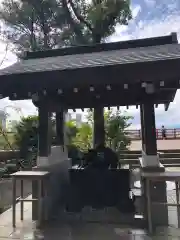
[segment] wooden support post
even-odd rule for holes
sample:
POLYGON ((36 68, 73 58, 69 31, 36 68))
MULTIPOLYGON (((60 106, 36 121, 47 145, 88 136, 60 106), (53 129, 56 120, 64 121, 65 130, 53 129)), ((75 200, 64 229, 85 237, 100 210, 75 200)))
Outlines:
POLYGON ((44 162, 47 160, 48 162, 48 156, 50 155, 51 151, 52 132, 51 117, 51 113, 49 113, 49 112, 46 105, 42 103, 42 105, 40 102, 39 107, 39 137, 38 135, 39 145, 38 160, 39 160, 37 164, 39 166, 43 165, 47 165, 48 163, 44 162))
POLYGON ((156 132, 155 117, 154 104, 150 102, 148 102, 144 104, 143 103, 142 108, 143 121, 144 127, 144 135, 145 149, 144 149, 146 154, 149 155, 157 155, 157 149, 156 132))
POLYGON ((94 112, 93 116, 94 120, 93 137, 93 147, 94 147, 98 144, 105 144, 105 137, 104 120, 104 108, 100 106, 99 106, 95 108, 94 107, 94 112))
MULTIPOLYGON (((160 169, 158 156, 157 155, 157 147, 156 134, 155 117, 154 104, 151 102, 147 102, 142 105, 142 112, 144 128, 144 151, 145 155, 143 156, 144 160, 144 162, 146 165, 146 171, 158 171, 158 168, 160 169)), ((153 226, 152 227, 160 225, 160 226, 164 226, 168 225, 168 211, 167 206, 161 206, 153 205, 151 209, 152 221, 153 226)), ((152 182, 154 183, 150 183, 150 187, 151 201, 156 202, 166 202, 167 200, 166 189, 166 183, 162 182, 152 182)), ((147 187, 144 184, 143 188, 147 187)), ((146 200, 145 202, 145 206, 147 204, 146 200)), ((145 191, 142 188, 143 192, 145 191)), ((162 171, 162 169, 160 170, 159 171, 162 171)), ((145 209, 147 209, 146 206, 145 209)), ((147 214, 146 212, 145 215, 147 214)))
MULTIPOLYGON (((37 163, 37 167, 45 166, 49 165, 49 158, 48 158, 51 152, 52 132, 51 118, 51 114, 48 110, 48 108, 46 104, 42 101, 40 101, 38 105, 39 114, 38 139, 38 152, 37 163)), ((35 200, 32 204, 32 218, 33 220, 37 220, 38 218, 38 204, 35 200)), ((32 180, 32 196, 33 198, 37 198, 39 189, 38 183, 35 179, 33 182, 32 180)))
POLYGON ((60 111, 56 112, 56 132, 57 140, 57 144, 61 146, 64 146, 64 111, 60 111))
POLYGON ((140 105, 140 111, 141 125, 141 134, 142 148, 143 152, 144 150, 145 141, 144 130, 144 126, 145 128, 144 123, 144 118, 143 111, 143 107, 144 106, 140 105))

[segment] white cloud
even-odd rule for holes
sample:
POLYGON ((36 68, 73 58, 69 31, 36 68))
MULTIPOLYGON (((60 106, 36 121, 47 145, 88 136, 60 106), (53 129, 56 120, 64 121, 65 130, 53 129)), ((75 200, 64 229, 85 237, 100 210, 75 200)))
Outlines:
POLYGON ((175 15, 177 16, 168 16, 162 21, 154 20, 146 22, 147 21, 141 22, 141 23, 140 27, 138 24, 132 33, 131 34, 131 38, 142 38, 160 36, 169 34, 172 32, 176 32, 178 33, 178 37, 180 40, 180 15, 175 15))
POLYGON ((140 5, 136 5, 131 7, 132 14, 132 18, 135 19, 137 17, 141 10, 141 6, 140 5))
POLYGON ((156 3, 156 0, 145 0, 145 2, 148 6, 149 7, 154 7, 156 3))
MULTIPOLYGON (((180 14, 176 14, 174 15, 170 15, 166 17, 161 21, 157 20, 145 21, 140 21, 134 26, 132 21, 126 31, 123 31, 119 34, 115 34, 109 39, 112 41, 117 41, 130 39, 134 39, 152 37, 166 35, 170 34, 172 32, 177 32, 179 41, 180 41, 180 14), (132 28, 132 24, 133 25, 133 29, 131 31, 128 29, 132 28)), ((180 90, 178 90, 173 103, 171 103, 168 111, 166 112, 164 111, 164 107, 163 105, 159 105, 159 106, 156 110, 156 122, 158 128, 162 125, 168 126, 172 126, 175 124, 179 124, 180 126, 180 113, 179 109, 180 103, 180 90)), ((139 111, 138 109, 137 111, 135 107, 133 107, 128 110, 128 113, 134 116, 134 118, 132 128, 136 127, 140 129, 140 118, 139 111)), ((146 0, 149 4, 153 2, 155 2, 151 0, 146 0)))

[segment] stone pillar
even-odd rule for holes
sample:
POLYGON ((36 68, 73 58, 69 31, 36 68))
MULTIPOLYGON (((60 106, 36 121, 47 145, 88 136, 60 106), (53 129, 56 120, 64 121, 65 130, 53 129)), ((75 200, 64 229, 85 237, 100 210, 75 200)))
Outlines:
MULTIPOLYGON (((143 135, 143 140, 144 142, 142 154, 142 162, 143 168, 142 170, 146 171, 150 171, 161 172, 166 170, 162 167, 160 167, 159 156, 158 158, 157 151, 156 130, 155 121, 155 117, 154 104, 151 102, 147 102, 141 106, 141 118, 144 126, 143 135)), ((160 226, 164 226, 168 225, 168 211, 167 206, 157 205, 152 205, 152 219, 153 227, 160 226)), ((166 202, 167 200, 166 189, 166 183, 160 182, 155 182, 151 183, 150 188, 151 200, 154 202, 166 202)), ((142 191, 144 194, 146 186, 145 182, 142 182, 142 191)), ((145 210, 146 210, 146 205, 147 201, 148 200, 145 200, 145 210)), ((146 211, 145 212, 144 214, 146 218, 148 216, 147 215, 146 211)))
POLYGON ((93 146, 94 148, 97 144, 101 143, 105 143, 105 137, 104 120, 104 108, 100 106, 99 106, 95 108, 94 107, 93 121, 94 119, 93 134, 93 146))

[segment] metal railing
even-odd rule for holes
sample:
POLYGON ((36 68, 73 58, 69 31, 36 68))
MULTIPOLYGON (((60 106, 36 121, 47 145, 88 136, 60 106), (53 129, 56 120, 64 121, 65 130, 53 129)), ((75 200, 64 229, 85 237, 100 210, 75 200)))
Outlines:
MULTIPOLYGON (((169 139, 180 139, 180 128, 176 128, 172 129, 166 129, 166 138, 169 139)), ((135 140, 141 140, 141 129, 133 129, 131 130, 126 130, 125 132, 130 139, 135 140)), ((162 135, 162 130, 160 129, 156 129, 156 135, 157 139, 161 139, 163 138, 162 135)))

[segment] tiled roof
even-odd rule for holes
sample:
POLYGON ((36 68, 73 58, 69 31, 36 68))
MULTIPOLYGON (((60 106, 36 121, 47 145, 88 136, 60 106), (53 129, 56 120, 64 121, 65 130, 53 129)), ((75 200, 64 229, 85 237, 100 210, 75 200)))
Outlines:
POLYGON ((81 54, 60 56, 43 58, 35 59, 22 60, 7 68, 1 70, 0 73, 1 76, 4 75, 26 73, 30 73, 50 71, 63 70, 84 68, 114 65, 132 63, 146 62, 164 60, 172 59, 176 59, 180 58, 180 44, 166 44, 168 45, 154 46, 146 47, 134 48, 119 50, 105 51, 89 53, 81 54))

